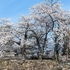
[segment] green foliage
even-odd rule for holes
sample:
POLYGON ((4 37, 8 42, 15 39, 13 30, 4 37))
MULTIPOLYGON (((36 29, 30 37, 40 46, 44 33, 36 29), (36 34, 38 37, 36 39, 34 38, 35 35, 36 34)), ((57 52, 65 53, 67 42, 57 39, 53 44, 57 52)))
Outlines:
POLYGON ((5 60, 2 59, 0 59, 0 63, 1 63, 5 60))

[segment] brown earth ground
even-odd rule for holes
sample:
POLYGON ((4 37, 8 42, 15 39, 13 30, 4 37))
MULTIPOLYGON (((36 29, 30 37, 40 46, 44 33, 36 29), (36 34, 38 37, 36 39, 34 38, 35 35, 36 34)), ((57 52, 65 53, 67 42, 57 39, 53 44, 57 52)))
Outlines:
POLYGON ((68 61, 69 62, 64 61, 66 62, 59 61, 61 62, 57 62, 53 60, 6 60, 0 59, 0 70, 70 70, 70 62, 68 61))

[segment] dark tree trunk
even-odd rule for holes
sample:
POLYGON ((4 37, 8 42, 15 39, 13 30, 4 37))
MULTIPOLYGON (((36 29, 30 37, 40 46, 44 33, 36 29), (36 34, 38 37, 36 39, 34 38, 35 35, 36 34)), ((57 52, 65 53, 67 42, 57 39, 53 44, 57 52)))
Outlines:
POLYGON ((66 54, 66 60, 68 60, 68 47, 67 45, 66 54))
MULTIPOLYGON (((26 48, 25 50, 26 45, 24 41, 24 44, 21 49, 21 53, 23 57, 24 56, 25 59, 26 57, 26 48)), ((24 39, 26 42, 27 38, 27 34, 29 26, 29 25, 28 23, 25 31, 24 39)))
POLYGON ((40 46, 39 39, 36 37, 38 48, 39 52, 38 53, 38 58, 41 59, 42 59, 42 51, 40 46))
POLYGON ((59 37, 55 37, 55 44, 54 53, 54 57, 58 62, 59 60, 59 50, 60 50, 59 46, 59 42, 57 42, 57 38, 59 37))
POLYGON ((55 53, 54 56, 55 54, 55 58, 58 62, 59 58, 59 51, 58 47, 59 49, 58 45, 60 44, 56 43, 55 46, 54 51, 55 53))

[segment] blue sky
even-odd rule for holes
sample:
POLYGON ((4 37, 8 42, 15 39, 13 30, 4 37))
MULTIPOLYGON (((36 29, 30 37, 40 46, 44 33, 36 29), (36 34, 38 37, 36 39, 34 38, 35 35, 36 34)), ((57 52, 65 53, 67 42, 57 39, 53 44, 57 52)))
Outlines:
MULTIPOLYGON (((28 10, 31 6, 40 2, 45 1, 43 0, 0 0, 0 19, 3 18, 11 18, 13 22, 15 22, 16 23, 20 17, 21 14, 28 15, 29 14, 29 10, 28 10)), ((63 9, 70 10, 70 0, 61 0, 61 2, 63 5, 63 9)))

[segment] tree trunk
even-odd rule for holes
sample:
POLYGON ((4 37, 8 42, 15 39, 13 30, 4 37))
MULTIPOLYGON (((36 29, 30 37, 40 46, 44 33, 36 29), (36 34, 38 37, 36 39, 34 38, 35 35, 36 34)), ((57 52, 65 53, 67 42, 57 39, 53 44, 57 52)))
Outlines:
POLYGON ((55 44, 54 53, 56 54, 54 54, 56 61, 59 61, 59 52, 60 48, 59 47, 59 43, 57 43, 55 44))
POLYGON ((68 48, 67 46, 66 53, 66 60, 68 60, 68 48))

